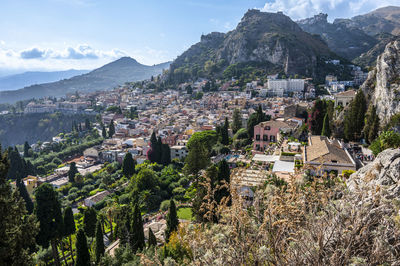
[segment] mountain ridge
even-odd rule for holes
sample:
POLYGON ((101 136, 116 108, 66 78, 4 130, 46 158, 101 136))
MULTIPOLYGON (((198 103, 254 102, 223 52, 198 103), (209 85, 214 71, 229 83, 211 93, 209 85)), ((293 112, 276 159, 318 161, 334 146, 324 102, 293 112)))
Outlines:
POLYGON ((41 84, 29 86, 18 90, 10 91, 4 91, 0 92, 0 103, 11 103, 20 100, 24 100, 32 98, 38 98, 46 96, 59 97, 63 96, 67 93, 72 93, 76 91, 87 92, 111 89, 116 86, 121 85, 126 82, 142 80, 147 79, 153 76, 161 74, 163 70, 169 67, 170 62, 167 62, 151 66, 144 65, 139 63, 134 59, 129 57, 122 57, 101 67, 93 70, 88 73, 80 75, 67 79, 55 82, 41 84))

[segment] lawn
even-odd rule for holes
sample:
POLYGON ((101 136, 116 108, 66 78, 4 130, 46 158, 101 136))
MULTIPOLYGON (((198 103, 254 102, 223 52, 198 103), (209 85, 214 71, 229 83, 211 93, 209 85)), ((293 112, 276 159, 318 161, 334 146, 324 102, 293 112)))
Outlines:
POLYGON ((183 208, 179 208, 177 212, 178 218, 181 219, 187 220, 191 220, 193 219, 192 215, 192 211, 191 208, 187 207, 181 207, 183 208))

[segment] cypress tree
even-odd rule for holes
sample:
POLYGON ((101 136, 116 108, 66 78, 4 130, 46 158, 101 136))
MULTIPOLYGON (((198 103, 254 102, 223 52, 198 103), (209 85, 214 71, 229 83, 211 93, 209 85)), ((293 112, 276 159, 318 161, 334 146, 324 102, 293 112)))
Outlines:
POLYGON ((345 116, 344 127, 345 138, 348 140, 358 140, 361 136, 362 131, 364 127, 364 123, 366 108, 366 102, 364 94, 360 89, 356 95, 352 102, 350 103, 350 107, 345 116))
MULTIPOLYGON (((229 188, 230 180, 230 169, 228 163, 225 161, 227 160, 223 160, 219 162, 218 166, 217 181, 215 185, 222 186, 216 191, 215 198, 217 204, 220 204, 223 198, 225 197, 225 198, 230 196, 229 188), (227 187, 224 186, 229 186, 227 187)), ((230 200, 227 202, 229 206, 230 204, 230 200)))
POLYGON ((79 229, 77 233, 76 240, 76 250, 77 254, 76 261, 76 266, 89 266, 90 264, 90 257, 88 248, 87 244, 87 240, 84 231, 81 229, 79 229))
POLYGON ((77 169, 76 164, 75 162, 71 162, 69 171, 68 172, 68 176, 69 182, 74 183, 75 183, 75 176, 78 172, 79 173, 77 169))
POLYGON ((34 206, 33 202, 29 194, 23 181, 24 180, 19 179, 16 181, 16 185, 20 194, 20 195, 24 200, 27 212, 30 214, 33 212, 34 206))
POLYGON ((157 139, 156 150, 156 162, 159 164, 161 164, 162 150, 162 141, 160 135, 157 139))
POLYGON ((170 202, 169 213, 168 211, 167 218, 167 227, 165 233, 166 231, 166 239, 167 243, 169 240, 170 235, 171 237, 172 232, 177 231, 179 223, 179 219, 178 219, 176 207, 175 203, 173 199, 171 199, 170 202))
POLYGON ((162 144, 161 149, 161 164, 165 166, 169 165, 171 162, 171 158, 170 149, 168 144, 162 144))
POLYGON ((150 146, 151 148, 148 155, 148 159, 152 162, 157 162, 157 138, 155 132, 153 131, 151 135, 150 142, 150 146))
POLYGON ((115 129, 114 122, 112 119, 109 126, 109 133, 108 131, 109 137, 109 138, 113 138, 112 137, 115 133, 115 129))
POLYGON ((85 130, 90 130, 91 129, 91 125, 89 120, 87 117, 85 120, 85 130))
POLYGON ((233 113, 233 115, 232 130, 234 134, 242 127, 242 118, 239 109, 235 109, 233 113))
POLYGON ((321 135, 323 136, 330 137, 331 135, 330 125, 329 121, 329 117, 328 113, 326 113, 323 121, 323 125, 321 135))
POLYGON ((376 138, 378 136, 380 124, 380 120, 377 114, 376 113, 376 108, 372 103, 368 108, 365 119, 365 125, 363 130, 364 136, 365 139, 367 143, 372 143, 376 138))
POLYGON ((83 226, 84 230, 86 235, 89 237, 95 237, 95 232, 97 220, 97 216, 96 212, 94 208, 88 208, 84 211, 83 226))
POLYGON ((132 154, 128 152, 125 156, 123 162, 122 167, 123 173, 125 177, 131 177, 135 172, 135 167, 136 163, 132 156, 132 154))
POLYGON ((157 240, 151 228, 149 226, 149 230, 148 245, 149 247, 153 246, 153 247, 157 246, 157 240))
POLYGON ((132 218, 131 232, 130 245, 135 254, 138 250, 142 250, 145 246, 144 234, 142 217, 141 213, 140 208, 137 202, 136 202, 134 206, 132 218))
POLYGON ((69 206, 64 209, 63 220, 63 226, 64 226, 63 230, 63 234, 64 236, 69 238, 69 244, 71 255, 72 261, 74 265, 75 261, 74 263, 74 257, 72 245, 72 240, 71 235, 75 233, 76 230, 74 218, 72 210, 73 209, 69 206))
POLYGON ((96 236, 95 249, 96 263, 99 263, 100 259, 104 254, 105 250, 104 245, 104 241, 102 227, 100 221, 98 221, 96 227, 96 236))
POLYGON ((61 212, 61 206, 59 201, 57 192, 54 189, 49 183, 44 183, 36 189, 35 195, 36 203, 34 211, 35 214, 40 223, 40 229, 39 233, 37 237, 37 243, 43 247, 47 248, 50 240, 51 243, 55 265, 60 265, 59 256, 56 243, 57 239, 61 238, 63 234, 63 218, 61 212))
POLYGON ((30 147, 27 141, 25 141, 24 146, 24 157, 29 157, 29 151, 30 147))
POLYGON ((24 201, 19 195, 18 191, 12 188, 10 184, 7 180, 7 176, 9 165, 9 161, 6 153, 2 153, 1 146, 0 147, 0 212, 1 216, 0 223, 0 265, 33 265, 33 252, 29 249, 35 245, 35 238, 38 232, 38 224, 34 215, 27 215, 24 201))
POLYGON ((102 129, 102 136, 105 140, 107 138, 107 134, 105 126, 103 124, 102 129))
POLYGON ((226 116, 224 124, 221 129, 221 143, 224 145, 229 145, 229 136, 228 132, 229 126, 228 118, 226 116))

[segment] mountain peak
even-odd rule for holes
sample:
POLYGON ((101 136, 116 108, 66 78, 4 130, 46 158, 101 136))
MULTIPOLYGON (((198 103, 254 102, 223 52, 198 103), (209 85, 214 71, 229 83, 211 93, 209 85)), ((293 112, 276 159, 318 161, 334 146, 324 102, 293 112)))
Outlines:
POLYGON ((324 13, 319 13, 319 14, 312 16, 314 17, 307 18, 297 21, 298 24, 317 24, 321 23, 326 24, 329 22, 327 20, 328 14, 324 13))

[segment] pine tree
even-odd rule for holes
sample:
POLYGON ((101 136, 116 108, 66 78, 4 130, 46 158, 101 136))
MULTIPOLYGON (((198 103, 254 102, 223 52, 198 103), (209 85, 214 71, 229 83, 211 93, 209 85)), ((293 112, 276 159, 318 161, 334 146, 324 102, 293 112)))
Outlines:
POLYGON ((0 212, 1 216, 0 223, 0 265, 34 265, 32 254, 31 247, 35 246, 35 238, 38 232, 38 224, 34 215, 27 215, 24 201, 19 195, 18 191, 13 189, 7 180, 7 174, 9 166, 9 162, 6 154, 2 153, 1 146, 0 147, 0 212))
POLYGON ((109 138, 112 138, 115 133, 115 129, 114 122, 112 119, 109 126, 109 130, 108 132, 109 138))
POLYGON ((64 237, 68 237, 69 239, 69 244, 71 255, 71 257, 74 265, 74 257, 72 245, 72 240, 71 235, 75 233, 76 230, 74 218, 72 210, 73 209, 69 206, 64 209, 63 220, 63 224, 64 228, 63 229, 63 233, 64 237))
POLYGON ((176 207, 175 203, 173 199, 171 199, 170 202, 169 212, 168 212, 166 220, 167 220, 167 227, 165 232, 166 234, 166 240, 169 241, 169 238, 172 233, 172 232, 177 231, 179 223, 176 207))
POLYGON ((130 245, 134 253, 135 253, 140 250, 141 250, 145 247, 144 234, 142 217, 141 213, 140 208, 137 202, 136 202, 134 206, 132 218, 131 230, 131 234, 130 245))
POLYGON ((76 240, 76 250, 77 254, 76 261, 76 266, 89 266, 90 264, 90 257, 88 248, 87 243, 87 239, 83 230, 84 229, 79 229, 77 233, 76 240))
POLYGON ((27 141, 25 141, 24 146, 24 155, 25 159, 27 157, 29 157, 29 151, 30 147, 27 141))
POLYGON ((149 233, 148 241, 148 245, 149 247, 153 246, 153 247, 157 246, 157 240, 151 228, 149 226, 149 230, 148 235, 149 233))
POLYGON ((191 146, 189 150, 189 152, 185 160, 184 172, 189 175, 190 174, 197 176, 198 172, 208 166, 210 162, 210 158, 207 150, 205 146, 205 145, 200 142, 194 142, 191 146))
POLYGON ((136 163, 132 156, 132 154, 128 152, 125 156, 122 164, 122 168, 124 176, 130 178, 135 172, 135 167, 136 163))
POLYGON ((88 208, 84 211, 83 226, 84 230, 86 235, 89 237, 95 237, 95 232, 97 220, 97 216, 96 212, 94 208, 88 208))
POLYGON ((107 138, 107 134, 105 126, 103 124, 102 129, 102 136, 105 140, 107 138))
POLYGON ((233 113, 233 116, 232 129, 234 135, 238 130, 242 128, 242 119, 241 114, 239 109, 235 109, 233 113))
POLYGON ((61 238, 63 234, 63 220, 61 212, 61 205, 59 201, 57 192, 54 189, 49 183, 45 183, 38 187, 35 193, 35 198, 36 200, 34 212, 36 216, 40 223, 40 230, 37 239, 37 243, 46 249, 51 241, 53 255, 56 265, 59 266, 60 264, 59 256, 56 243, 57 239, 61 238))
POLYGON ((96 234, 95 251, 96 263, 99 263, 100 259, 104 254, 105 250, 104 245, 104 241, 102 227, 100 221, 98 221, 96 227, 96 234))
POLYGON ((330 137, 331 135, 330 125, 329 121, 329 117, 328 113, 326 113, 324 118, 322 130, 321 135, 323 136, 330 137))
POLYGON ((79 173, 77 169, 76 164, 75 162, 71 162, 69 171, 68 172, 68 178, 70 183, 75 183, 75 176, 78 172, 79 173))

